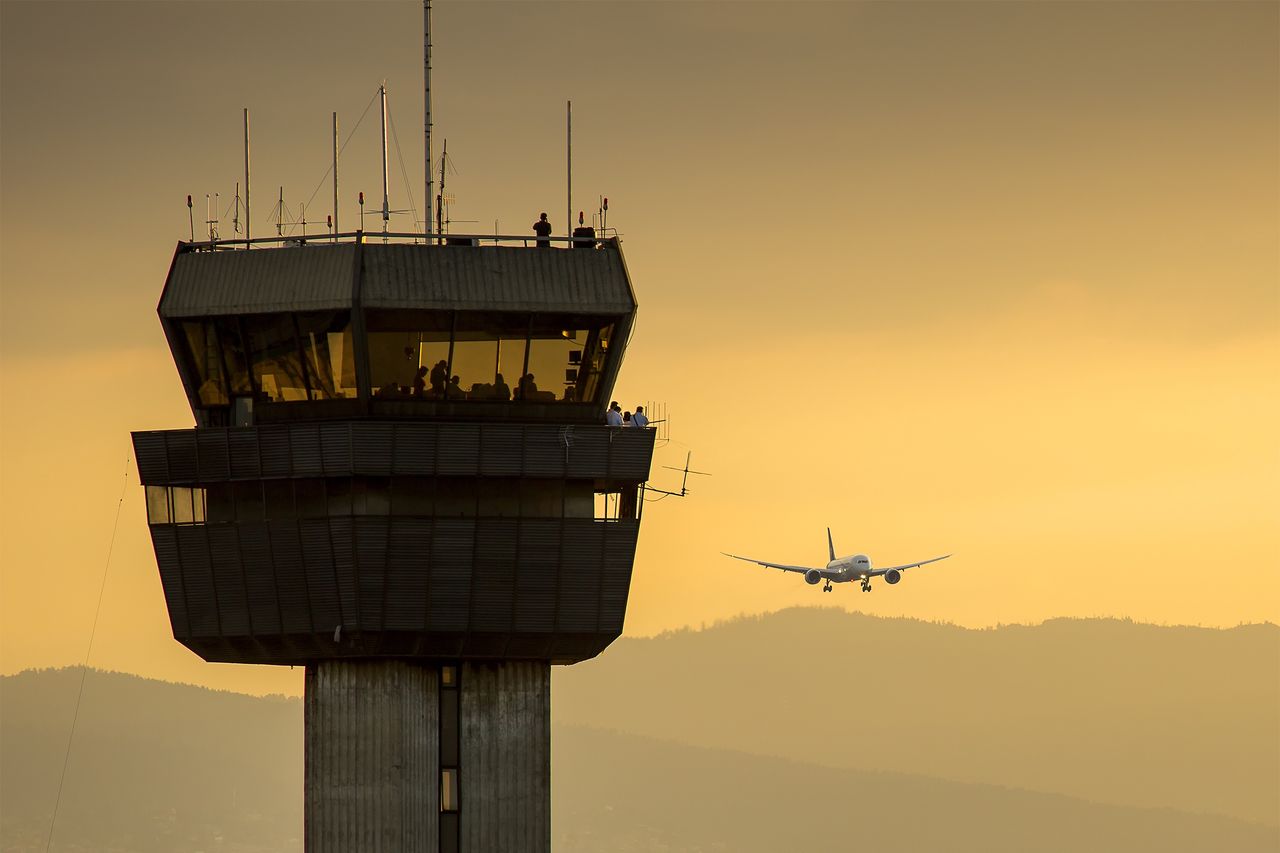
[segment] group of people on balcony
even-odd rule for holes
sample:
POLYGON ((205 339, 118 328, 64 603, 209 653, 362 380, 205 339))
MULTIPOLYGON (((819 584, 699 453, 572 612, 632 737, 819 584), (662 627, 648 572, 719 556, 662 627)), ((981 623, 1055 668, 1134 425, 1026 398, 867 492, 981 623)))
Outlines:
POLYGON ((643 410, 643 406, 637 405, 634 414, 629 411, 623 411, 617 401, 612 401, 606 415, 606 425, 617 427, 628 427, 645 428, 649 425, 649 421, 643 410))

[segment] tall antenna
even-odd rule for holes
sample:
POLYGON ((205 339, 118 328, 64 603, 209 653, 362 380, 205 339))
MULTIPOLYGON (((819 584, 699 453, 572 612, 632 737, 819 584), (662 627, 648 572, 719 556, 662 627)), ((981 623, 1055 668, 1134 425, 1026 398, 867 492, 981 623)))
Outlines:
MULTIPOLYGON (((440 192, 435 199, 436 203, 436 233, 443 235, 445 231, 443 217, 443 209, 445 189, 445 173, 447 158, 447 137, 444 141, 442 153, 442 160, 440 170, 440 192)), ((431 215, 428 211, 428 219, 431 215)))
POLYGON ((567 103, 567 190, 566 227, 566 234, 572 234, 572 212, 573 208, 572 199, 572 126, 571 99, 567 103))
MULTIPOLYGON (((434 197, 433 180, 433 157, 431 139, 432 124, 431 105, 431 88, 430 84, 431 72, 431 0, 424 0, 424 105, 425 109, 424 126, 424 150, 426 185, 426 201, 428 205, 434 197)), ((426 218, 426 233, 429 237, 432 233, 432 218, 428 207, 426 218)))
POLYGON ((383 197, 382 209, 383 233, 387 234, 390 210, 389 201, 388 161, 386 87, 384 82, 379 88, 381 111, 382 143, 382 175, 383 197))
POLYGON ((338 233, 339 215, 338 217, 339 199, 338 166, 339 142, 338 137, 338 115, 336 111, 332 115, 333 139, 333 219, 332 223, 334 236, 338 233))
POLYGON ((249 112, 246 106, 244 110, 244 147, 245 169, 245 249, 251 248, 250 239, 251 239, 249 206, 250 192, 250 136, 249 112))

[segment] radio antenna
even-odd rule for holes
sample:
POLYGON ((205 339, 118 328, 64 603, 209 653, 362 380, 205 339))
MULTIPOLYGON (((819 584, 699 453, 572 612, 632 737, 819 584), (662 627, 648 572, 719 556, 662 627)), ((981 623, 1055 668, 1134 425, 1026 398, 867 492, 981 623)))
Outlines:
POLYGON ((384 239, 388 229, 390 211, 389 204, 388 161, 387 134, 387 118, 386 87, 384 82, 379 89, 381 112, 382 146, 381 152, 382 160, 382 178, 383 192, 382 215, 384 239))
MULTIPOLYGON (((435 196, 433 184, 433 156, 431 138, 432 125, 431 74, 431 0, 424 0, 424 106, 425 110, 424 123, 424 152, 426 187, 425 201, 428 206, 435 196)), ((429 238, 433 232, 431 215, 428 207, 426 218, 426 234, 429 238)))
POLYGON ((249 208, 250 192, 250 135, 249 112, 246 106, 243 111, 244 119, 244 150, 245 172, 245 248, 249 250, 251 237, 249 208))
POLYGON ((339 215, 338 217, 339 199, 338 168, 339 145, 338 130, 338 115, 336 111, 332 113, 333 143, 333 208, 332 223, 335 242, 338 231, 339 215))

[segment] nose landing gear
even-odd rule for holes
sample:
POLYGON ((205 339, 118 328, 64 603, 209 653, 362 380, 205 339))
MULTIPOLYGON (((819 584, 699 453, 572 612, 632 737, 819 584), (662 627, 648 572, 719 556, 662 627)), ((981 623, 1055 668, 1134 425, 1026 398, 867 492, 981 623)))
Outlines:
POLYGON ((870 583, 868 579, 864 578, 861 584, 861 590, 864 592, 871 592, 871 587, 870 583))

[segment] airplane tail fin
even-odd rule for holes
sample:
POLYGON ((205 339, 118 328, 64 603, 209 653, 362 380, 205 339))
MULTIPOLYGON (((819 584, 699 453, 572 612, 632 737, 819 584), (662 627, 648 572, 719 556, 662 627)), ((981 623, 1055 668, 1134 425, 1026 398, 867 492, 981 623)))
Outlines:
POLYGON ((831 530, 828 526, 827 530, 828 536, 829 552, 830 560, 834 562, 836 558, 831 532, 831 530))

